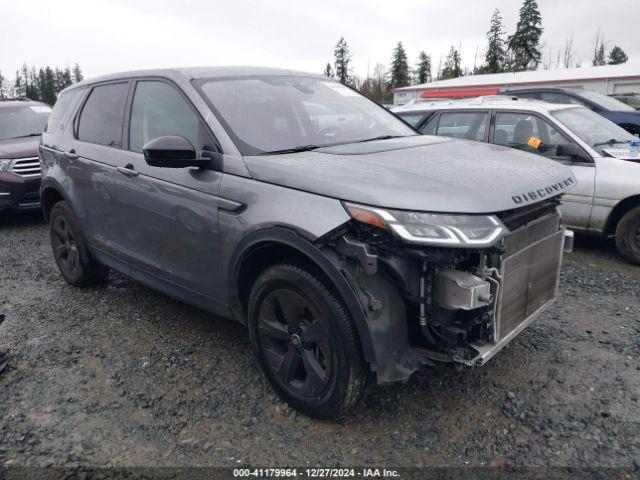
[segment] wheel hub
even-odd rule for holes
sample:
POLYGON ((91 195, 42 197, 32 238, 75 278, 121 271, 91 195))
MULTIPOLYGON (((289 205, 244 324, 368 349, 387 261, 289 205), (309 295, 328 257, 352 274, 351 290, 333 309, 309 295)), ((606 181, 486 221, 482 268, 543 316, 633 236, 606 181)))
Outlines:
POLYGON ((292 345, 297 348, 298 346, 299 348, 302 344, 302 340, 298 334, 292 334, 290 340, 292 345))

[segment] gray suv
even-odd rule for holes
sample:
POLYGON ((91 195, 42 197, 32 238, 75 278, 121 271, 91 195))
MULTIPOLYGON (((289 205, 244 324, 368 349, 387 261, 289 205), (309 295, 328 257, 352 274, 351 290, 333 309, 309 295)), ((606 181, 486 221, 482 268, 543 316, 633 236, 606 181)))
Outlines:
POLYGON ((484 364, 537 316, 555 298, 565 236, 557 206, 561 195, 577 182, 570 170, 550 160, 499 146, 421 135, 391 113, 351 89, 322 76, 280 70, 249 68, 199 68, 144 71, 107 76, 75 85, 62 92, 40 147, 43 176, 41 191, 43 210, 49 221, 53 254, 63 276, 71 285, 84 286, 104 281, 109 267, 193 305, 246 324, 260 368, 278 393, 296 409, 318 418, 341 418, 361 400, 368 384, 405 381, 420 367, 441 363, 484 364))

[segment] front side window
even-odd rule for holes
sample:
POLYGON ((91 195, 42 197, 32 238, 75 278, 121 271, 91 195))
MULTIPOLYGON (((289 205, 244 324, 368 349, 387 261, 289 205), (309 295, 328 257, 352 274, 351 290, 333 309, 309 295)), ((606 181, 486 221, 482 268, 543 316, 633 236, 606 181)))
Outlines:
POLYGON ((484 141, 486 133, 488 112, 443 112, 441 114, 437 129, 437 135, 479 141, 484 141))
POLYGON ((128 83, 117 83, 94 87, 82 110, 78 125, 78 140, 117 148, 121 148, 122 125, 128 89, 128 83))
POLYGON ((136 152, 142 152, 146 143, 156 138, 170 135, 181 136, 189 140, 195 149, 201 150, 208 143, 208 137, 197 116, 185 100, 174 87, 164 82, 154 81, 142 81, 137 83, 131 110, 129 141, 129 150, 136 152))
POLYGON ((498 112, 495 116, 495 127, 493 143, 537 154, 554 159, 569 159, 565 157, 560 157, 556 154, 558 145, 570 143, 555 127, 539 117, 526 112, 498 112))
POLYGON ((299 76, 254 76, 226 79, 205 80, 200 85, 201 90, 243 155, 254 155, 291 149, 352 143, 382 137, 411 136, 417 133, 392 114, 357 92, 341 84, 327 79, 299 76))
POLYGON ((0 140, 41 135, 44 129, 52 109, 45 105, 30 105, 5 106, 0 106, 0 140))

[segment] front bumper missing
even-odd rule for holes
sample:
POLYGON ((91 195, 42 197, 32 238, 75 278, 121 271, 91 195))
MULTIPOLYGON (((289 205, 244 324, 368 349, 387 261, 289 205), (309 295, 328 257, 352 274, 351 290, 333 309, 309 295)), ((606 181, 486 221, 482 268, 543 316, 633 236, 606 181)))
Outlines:
POLYGON ((563 253, 567 242, 572 242, 573 233, 562 228, 556 232, 502 259, 500 273, 500 287, 495 308, 492 336, 494 340, 488 344, 470 343, 471 347, 476 350, 477 355, 470 359, 454 355, 454 361, 470 366, 483 365, 537 318, 556 298, 559 286, 559 279, 563 253))

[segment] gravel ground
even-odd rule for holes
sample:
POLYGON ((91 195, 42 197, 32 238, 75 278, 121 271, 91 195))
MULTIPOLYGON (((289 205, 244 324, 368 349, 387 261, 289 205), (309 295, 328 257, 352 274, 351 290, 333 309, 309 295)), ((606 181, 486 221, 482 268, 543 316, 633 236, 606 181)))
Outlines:
POLYGON ((558 303, 483 368, 458 370, 446 368, 418 372, 408 384, 375 389, 357 413, 341 423, 319 422, 297 414, 278 400, 257 370, 244 328, 173 300, 114 273, 106 286, 79 290, 64 283, 50 253, 47 228, 38 215, 0 215, 0 311, 8 317, 0 329, 0 349, 9 351, 9 366, 0 376, 0 466, 135 466, 338 465, 539 466, 640 467, 640 268, 625 264, 609 244, 578 237, 577 250, 566 258, 558 303))

